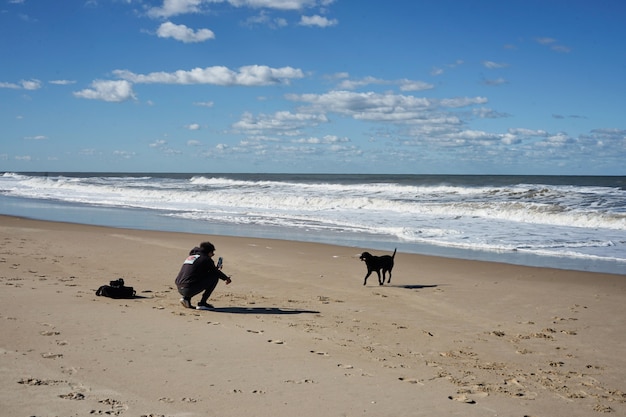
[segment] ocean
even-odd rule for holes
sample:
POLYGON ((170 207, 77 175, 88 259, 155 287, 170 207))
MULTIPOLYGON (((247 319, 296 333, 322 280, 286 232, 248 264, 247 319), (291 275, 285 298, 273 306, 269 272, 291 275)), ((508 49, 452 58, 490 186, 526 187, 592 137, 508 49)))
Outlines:
POLYGON ((140 229, 268 238, 335 244, 355 248, 355 253, 371 248, 381 254, 391 252, 396 248, 401 252, 588 271, 626 274, 626 177, 538 176, 362 175, 298 174, 30 173, 0 173, 0 213, 38 219, 140 229))

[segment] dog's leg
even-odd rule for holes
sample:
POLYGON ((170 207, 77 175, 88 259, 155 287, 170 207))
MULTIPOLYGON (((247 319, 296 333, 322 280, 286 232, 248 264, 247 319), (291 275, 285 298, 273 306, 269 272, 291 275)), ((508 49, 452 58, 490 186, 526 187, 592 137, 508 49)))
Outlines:
POLYGON ((379 285, 383 285, 384 283, 384 272, 383 270, 382 281, 381 278, 381 274, 380 270, 375 271, 377 272, 378 277, 379 285))
POLYGON ((389 273, 387 283, 389 284, 391 280, 391 277, 392 273, 390 269, 388 272, 388 275, 389 273))
POLYGON ((373 271, 372 270, 368 270, 368 271, 364 279, 364 281, 363 285, 366 285, 367 280, 369 276, 370 276, 373 271))

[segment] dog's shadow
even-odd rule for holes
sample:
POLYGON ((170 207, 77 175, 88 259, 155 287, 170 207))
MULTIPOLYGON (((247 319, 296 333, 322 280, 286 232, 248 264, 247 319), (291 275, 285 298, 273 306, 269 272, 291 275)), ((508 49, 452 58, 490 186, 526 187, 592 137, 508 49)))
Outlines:
POLYGON ((223 313, 238 314, 255 314, 278 315, 312 314, 319 314, 319 311, 308 310, 298 309, 293 309, 273 307, 217 307, 210 310, 213 312, 223 313))
POLYGON ((413 284, 409 284, 405 285, 386 285, 390 287, 401 288, 405 289, 416 290, 428 288, 435 288, 439 286, 437 285, 433 285, 413 284))

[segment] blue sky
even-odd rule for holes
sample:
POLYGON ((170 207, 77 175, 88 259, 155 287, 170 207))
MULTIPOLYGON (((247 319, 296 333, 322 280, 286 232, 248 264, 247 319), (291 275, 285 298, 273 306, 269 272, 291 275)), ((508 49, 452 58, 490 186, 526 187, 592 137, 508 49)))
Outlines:
POLYGON ((620 0, 463 1, 439 0, 350 1, 343 0, 0 0, 0 171, 235 172, 618 175, 626 175, 626 4, 620 0))

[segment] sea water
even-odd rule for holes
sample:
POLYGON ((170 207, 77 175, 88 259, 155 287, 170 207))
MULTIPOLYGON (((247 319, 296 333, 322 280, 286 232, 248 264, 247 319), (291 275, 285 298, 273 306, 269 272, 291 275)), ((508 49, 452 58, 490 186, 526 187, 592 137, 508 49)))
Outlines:
POLYGON ((0 214, 17 215, 40 219, 143 229, 282 239, 326 243, 368 249, 390 252, 395 248, 403 252, 622 274, 626 274, 626 177, 386 175, 252 174, 203 174, 5 173, 0 176, 0 214))

